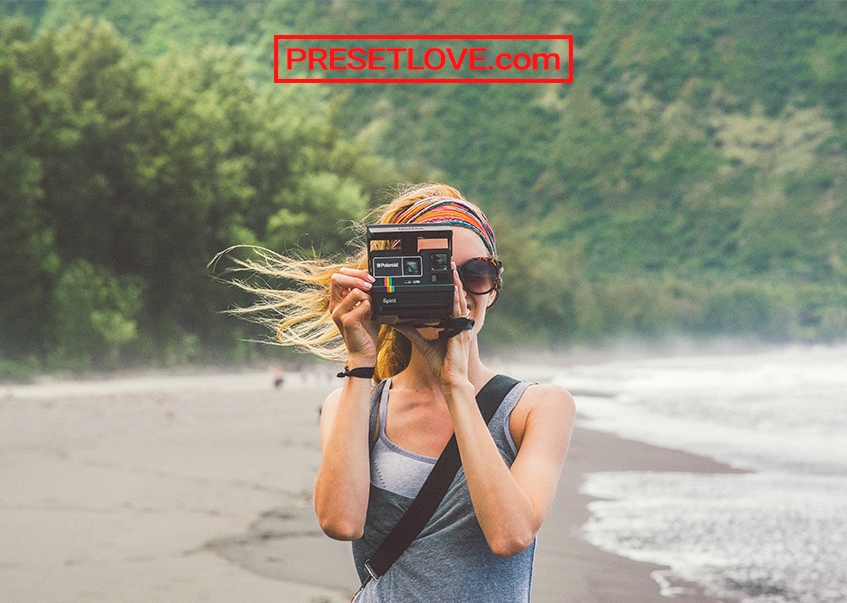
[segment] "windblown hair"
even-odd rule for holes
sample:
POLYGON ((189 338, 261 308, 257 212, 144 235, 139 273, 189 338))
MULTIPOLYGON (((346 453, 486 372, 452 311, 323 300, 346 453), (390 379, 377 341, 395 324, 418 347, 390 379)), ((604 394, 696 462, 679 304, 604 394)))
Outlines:
MULTIPOLYGON (((275 333, 276 344, 293 346, 326 359, 345 359, 347 351, 329 310, 331 277, 343 267, 367 269, 367 251, 364 247, 359 253, 340 262, 325 259, 281 254, 265 249, 253 248, 259 259, 241 260, 233 258, 237 271, 250 272, 255 277, 249 280, 278 281, 293 285, 280 288, 263 285, 251 284, 245 280, 233 280, 236 285, 259 299, 250 307, 233 309, 229 312, 267 326, 275 333)), ((413 185, 404 190, 391 202, 373 211, 369 216, 370 223, 395 223, 415 204, 426 199, 443 197, 462 200, 477 211, 455 188, 441 184, 413 185)), ((411 355, 411 342, 391 326, 381 325, 378 337, 378 354, 374 379, 378 381, 399 373, 408 365, 411 355)))

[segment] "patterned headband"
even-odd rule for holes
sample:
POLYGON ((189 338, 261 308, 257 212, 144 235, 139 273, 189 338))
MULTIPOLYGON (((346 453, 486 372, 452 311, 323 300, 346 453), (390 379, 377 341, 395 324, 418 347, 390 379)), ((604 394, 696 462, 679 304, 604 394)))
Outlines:
POLYGON ((496 258, 496 243, 493 232, 487 218, 476 206, 464 200, 450 197, 435 196, 427 198, 417 202, 396 217, 393 223, 447 223, 453 226, 461 227, 474 231, 482 240, 492 258, 496 258))

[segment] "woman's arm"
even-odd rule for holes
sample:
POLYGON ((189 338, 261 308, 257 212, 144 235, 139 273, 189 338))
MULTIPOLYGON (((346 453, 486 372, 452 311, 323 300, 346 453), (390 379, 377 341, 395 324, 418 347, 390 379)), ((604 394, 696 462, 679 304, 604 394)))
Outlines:
POLYGON ((476 404, 474 386, 467 377, 470 336, 466 331, 445 342, 424 340, 416 330, 403 330, 427 359, 433 372, 439 380, 449 409, 475 513, 491 550, 498 556, 507 557, 520 553, 532 543, 552 502, 568 446, 575 416, 575 406, 572 398, 563 388, 550 385, 538 385, 527 388, 511 415, 510 426, 519 452, 510 469, 503 459, 476 404))
POLYGON ((511 469, 505 463, 477 407, 472 386, 468 384, 445 391, 447 398, 473 506, 482 530, 491 549, 497 556, 508 557, 520 553, 532 543, 551 505, 566 454, 574 421, 575 407, 572 397, 563 389, 549 384, 528 387, 512 415, 512 422, 517 421, 516 440, 519 450, 511 469))
POLYGON ((370 479, 369 454, 369 403, 372 390, 370 380, 347 377, 344 387, 331 393, 324 404, 321 414, 321 442, 322 456, 314 493, 315 510, 322 529, 328 536, 340 540, 354 540, 361 537, 364 527, 368 503, 370 479))
MULTIPOLYGON (((511 415, 510 426, 518 427, 513 432, 519 451, 511 468, 506 465, 476 404, 474 387, 468 376, 473 334, 467 330, 447 340, 427 341, 416 329, 401 327, 401 331, 409 338, 425 359, 433 375, 440 384, 448 405, 475 513, 491 550, 498 556, 507 557, 520 553, 532 543, 552 502, 568 446, 575 416, 575 406, 570 394, 560 387, 549 385, 538 385, 527 388, 511 415)), ((454 267, 454 316, 466 316, 469 308, 462 284, 454 267)))
MULTIPOLYGON (((346 377, 343 387, 328 396, 321 413, 321 440, 322 456, 314 493, 314 506, 320 524, 325 533, 334 539, 353 540, 361 538, 366 518, 370 482, 369 449, 369 411, 372 388, 370 378, 346 377)), ((369 292, 372 280, 365 270, 343 268, 332 277, 330 295, 330 311, 348 350, 347 366, 352 369, 375 365, 377 327, 371 319, 369 292)))

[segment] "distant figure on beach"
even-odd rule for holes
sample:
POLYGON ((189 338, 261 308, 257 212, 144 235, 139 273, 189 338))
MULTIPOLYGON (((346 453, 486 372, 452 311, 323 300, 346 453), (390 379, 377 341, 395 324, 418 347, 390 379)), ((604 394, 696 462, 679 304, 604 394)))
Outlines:
POLYGON ((293 291, 267 290, 255 308, 276 311, 268 320, 281 343, 299 346, 323 357, 345 360, 341 384, 325 401, 320 423, 322 455, 314 492, 314 506, 321 527, 331 538, 352 541, 353 557, 362 585, 353 600, 357 603, 403 603, 443 601, 454 603, 529 602, 536 535, 551 505, 568 448, 575 412, 573 398, 559 386, 516 381, 497 375, 480 360, 477 337, 503 285, 494 234, 484 213, 452 187, 429 183, 408 189, 373 215, 378 224, 449 224, 452 234, 452 265, 453 302, 451 317, 436 326, 376 323, 370 292, 376 280, 369 272, 367 249, 342 263, 287 257, 266 251, 261 262, 242 262, 242 266, 263 275, 303 284, 293 291), (392 529, 411 506, 423 488, 435 501, 434 512, 424 523, 412 531, 410 545, 392 529), (440 494, 424 486, 442 452, 456 446, 461 469, 447 479, 440 494), (480 401, 496 399, 488 425, 475 399, 479 393, 480 401))
POLYGON ((280 389, 284 383, 285 377, 284 371, 280 366, 275 366, 271 368, 273 384, 275 389, 280 389))

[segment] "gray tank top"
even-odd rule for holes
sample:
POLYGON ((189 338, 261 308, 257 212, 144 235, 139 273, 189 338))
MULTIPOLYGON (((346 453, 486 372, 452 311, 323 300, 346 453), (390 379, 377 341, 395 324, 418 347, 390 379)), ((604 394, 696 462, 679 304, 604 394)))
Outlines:
MULTIPOLYGON (((490 550, 474 513, 464 473, 461 468, 432 518, 415 541, 379 580, 371 580, 353 601, 357 603, 412 603, 416 602, 473 603, 525 603, 529 601, 535 542, 524 552, 507 559, 497 557, 490 550)), ((367 575, 364 564, 411 504, 412 498, 379 487, 372 467, 372 480, 364 536, 352 544, 354 560, 359 577, 363 580, 367 575)), ((489 430, 504 460, 510 467, 517 455, 508 433, 508 418, 530 382, 520 382, 506 397, 489 424, 489 430)), ((378 411, 386 382, 382 381, 372 394, 370 416, 371 434, 376 430, 378 411)))
POLYGON ((370 456, 370 483, 381 489, 412 498, 416 496, 438 459, 432 457, 416 454, 397 445, 389 439, 385 431, 387 421, 388 395, 390 388, 390 378, 383 387, 379 402, 379 432, 370 456))

